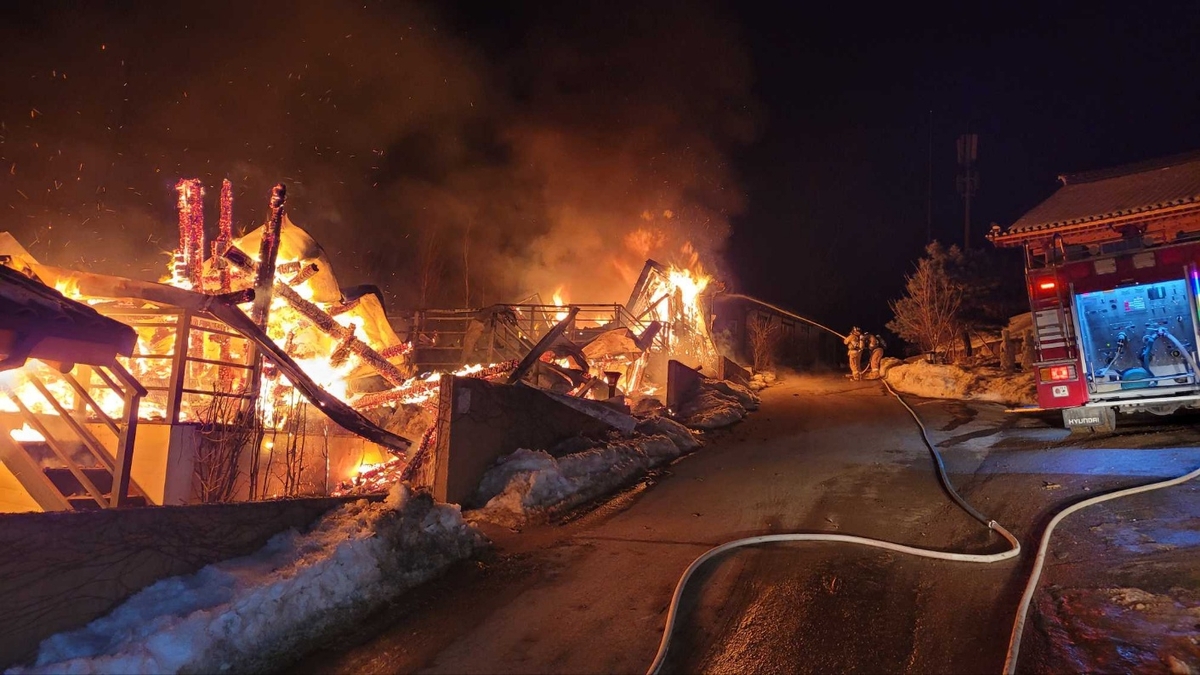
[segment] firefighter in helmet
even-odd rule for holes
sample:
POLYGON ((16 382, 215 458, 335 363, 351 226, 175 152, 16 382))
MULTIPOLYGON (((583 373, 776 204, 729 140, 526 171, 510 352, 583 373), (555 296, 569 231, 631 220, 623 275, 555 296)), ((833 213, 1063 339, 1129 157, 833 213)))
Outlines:
POLYGON ((870 334, 867 338, 867 349, 869 356, 869 368, 867 374, 867 379, 878 379, 881 375, 881 364, 887 344, 879 334, 870 334))
POLYGON ((844 343, 848 350, 848 355, 850 371, 849 377, 853 380, 860 380, 862 368, 862 352, 864 345, 864 336, 859 327, 854 326, 849 335, 844 338, 844 343))

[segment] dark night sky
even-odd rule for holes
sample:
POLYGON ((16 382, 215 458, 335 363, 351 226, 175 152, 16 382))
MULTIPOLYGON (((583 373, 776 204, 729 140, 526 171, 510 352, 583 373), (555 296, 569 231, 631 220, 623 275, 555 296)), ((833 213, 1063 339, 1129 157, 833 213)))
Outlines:
POLYGON ((770 113, 757 142, 736 155, 747 198, 748 210, 736 218, 729 259, 747 288, 844 325, 856 321, 879 327, 890 315, 882 299, 897 296, 900 276, 910 269, 925 240, 928 208, 930 109, 932 113, 933 235, 947 243, 962 243, 963 204, 955 189, 955 137, 969 130, 979 135, 980 191, 972 205, 972 233, 979 237, 993 221, 1006 226, 1058 188, 1056 175, 1200 149, 1200 27, 1194 5, 1167 2, 1144 8, 1107 3, 1044 3, 1037 13, 986 12, 972 17, 949 11, 918 12, 907 6, 881 15, 855 6, 808 21, 800 11, 756 10, 745 14, 743 28, 755 66, 755 92, 770 113), (793 233, 790 247, 766 243, 780 231, 793 233), (814 265, 795 265, 796 260, 820 261, 814 265))
POLYGON ((48 262, 154 278, 174 245, 173 184, 181 176, 200 176, 210 187, 210 228, 215 224, 215 188, 225 176, 236 183, 235 222, 241 228, 258 224, 271 183, 288 182, 290 214, 327 246, 342 284, 379 282, 400 305, 412 304, 423 244, 438 250, 443 281, 432 302, 459 307, 465 300, 464 247, 473 304, 549 292, 562 282, 573 301, 618 301, 645 256, 683 261, 688 240, 732 286, 834 323, 879 328, 925 240, 931 130, 933 231, 944 242, 962 241, 962 210, 954 188, 954 138, 969 130, 980 135, 981 190, 973 206, 973 233, 1009 223, 1054 191, 1058 174, 1200 149, 1200 34, 1194 7, 1178 2, 1139 8, 1116 3, 1059 4, 1022 13, 983 9, 966 2, 952 10, 811 9, 812 3, 457 3, 447 4, 211 3, 8 7, 0 24, 0 169, 0 224, 48 262))

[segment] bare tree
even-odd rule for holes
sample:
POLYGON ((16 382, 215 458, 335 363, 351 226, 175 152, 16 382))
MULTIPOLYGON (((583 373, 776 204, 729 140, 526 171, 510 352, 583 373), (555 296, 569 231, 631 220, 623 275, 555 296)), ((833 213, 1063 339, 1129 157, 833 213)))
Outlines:
MULTIPOLYGON (((244 452, 255 452, 262 438, 261 417, 252 410, 247 410, 243 400, 232 396, 213 395, 209 405, 198 411, 199 423, 199 441, 195 456, 193 468, 200 500, 205 503, 227 502, 233 499, 240 475, 240 458, 244 452)), ((222 393, 214 390, 214 394, 222 393)))
POLYGON ((427 308, 431 293, 435 286, 444 266, 444 261, 441 255, 441 241, 436 225, 430 224, 422 230, 418 244, 419 248, 417 266, 421 308, 427 308))
POLYGON ((747 320, 747 333, 750 345, 753 362, 753 367, 756 372, 766 370, 772 365, 775 349, 778 344, 780 336, 780 324, 767 315, 760 313, 755 313, 753 317, 747 320))
POLYGON ((258 492, 251 494, 251 499, 267 499, 278 496, 294 497, 303 493, 302 479, 306 466, 306 455, 308 416, 308 402, 297 392, 292 390, 277 397, 274 402, 276 423, 263 433, 266 443, 262 445, 266 460, 261 472, 264 477, 260 484, 256 481, 258 492))
POLYGON ((935 241, 927 249, 927 255, 920 260, 914 273, 906 277, 906 288, 904 297, 889 303, 895 318, 886 326, 905 340, 916 345, 926 354, 947 355, 954 353, 956 336, 963 330, 960 316, 963 300, 963 286, 951 277, 947 268, 947 259, 957 254, 957 249, 953 247, 948 252, 935 241))
POLYGON ((463 238, 463 267, 464 289, 464 303, 463 307, 467 308, 471 307, 470 296, 470 279, 469 256, 469 248, 471 236, 472 221, 469 216, 463 238))
POLYGON ((308 404, 294 389, 289 400, 288 413, 283 430, 285 433, 283 463, 282 467, 283 495, 287 497, 298 496, 302 491, 302 479, 305 468, 305 454, 308 404))

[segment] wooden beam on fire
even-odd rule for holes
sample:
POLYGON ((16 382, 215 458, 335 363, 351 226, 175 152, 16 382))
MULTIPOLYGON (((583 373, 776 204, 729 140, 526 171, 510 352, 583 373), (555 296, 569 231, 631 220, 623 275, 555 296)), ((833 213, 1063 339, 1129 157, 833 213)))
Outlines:
POLYGON ((631 313, 636 311, 637 302, 645 293, 647 289, 651 274, 656 273, 665 276, 667 273, 667 268, 653 259, 647 259, 640 274, 631 291, 630 297, 626 304, 626 309, 631 313))
MULTIPOLYGON (((407 379, 399 369, 370 346, 355 335, 353 328, 344 326, 315 304, 301 297, 299 293, 286 284, 277 281, 273 288, 275 294, 321 331, 339 341, 339 352, 349 351, 357 355, 365 362, 370 365, 386 380, 393 386, 401 386, 407 379)), ((231 245, 226 252, 226 258, 235 265, 249 271, 255 271, 257 265, 246 253, 231 245)))
POLYGON ((266 328, 275 276, 276 260, 278 253, 280 236, 286 198, 286 186, 281 183, 273 187, 270 201, 271 217, 263 232, 260 247, 259 265, 254 284, 255 300, 251 315, 253 321, 260 328, 266 328))
POLYGON ((524 357, 508 379, 508 384, 513 384, 519 381, 539 359, 567 329, 573 322, 580 310, 579 306, 572 306, 565 317, 546 333, 524 357))
POLYGON ((136 298, 206 313, 218 319, 255 344, 264 356, 311 402, 319 407, 327 416, 346 430, 399 453, 405 453, 413 442, 381 428, 313 381, 299 365, 236 305, 254 300, 253 290, 249 290, 223 295, 206 295, 162 284, 38 265, 35 270, 42 279, 76 279, 81 295, 102 298, 136 298))
MULTIPOLYGON (((365 410, 385 405, 390 405, 410 400, 422 399, 433 393, 439 388, 440 384, 438 380, 431 382, 420 381, 409 387, 380 392, 366 393, 355 399, 352 405, 359 410, 365 410)), ((492 380, 516 368, 519 363, 515 360, 509 360, 493 365, 478 371, 457 377, 492 380)))

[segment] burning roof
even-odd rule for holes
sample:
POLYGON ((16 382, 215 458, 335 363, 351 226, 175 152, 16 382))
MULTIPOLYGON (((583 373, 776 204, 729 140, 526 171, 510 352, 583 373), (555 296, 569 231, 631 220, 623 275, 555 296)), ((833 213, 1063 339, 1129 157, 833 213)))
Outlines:
POLYGON ((130 356, 138 337, 131 327, 103 316, 85 304, 67 299, 62 294, 15 270, 0 264, 0 371, 20 367, 29 358, 68 363, 110 363, 117 355, 130 356))

